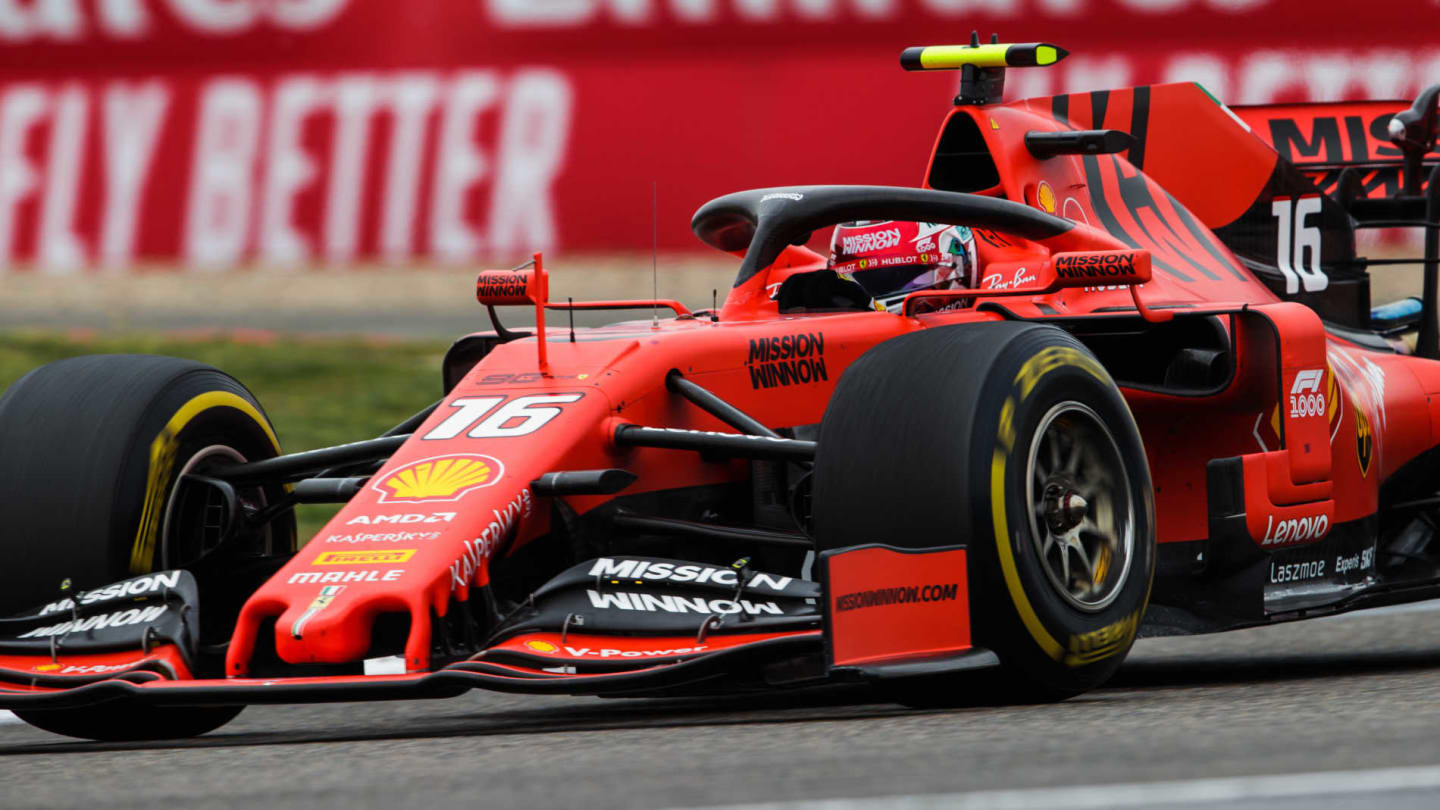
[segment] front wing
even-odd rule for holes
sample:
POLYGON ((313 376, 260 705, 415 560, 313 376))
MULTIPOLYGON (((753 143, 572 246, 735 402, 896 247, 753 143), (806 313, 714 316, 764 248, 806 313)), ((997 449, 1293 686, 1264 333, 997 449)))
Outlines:
MULTIPOLYGON (((155 706, 266 704, 408 699, 453 697, 474 688, 517 693, 640 696, 668 693, 804 686, 827 682, 857 682, 992 667, 1000 662, 991 652, 971 646, 965 547, 917 550, 864 546, 821 553, 818 568, 822 583, 813 616, 792 620, 789 627, 771 625, 719 627, 707 617, 694 635, 646 633, 643 623, 627 634, 525 630, 500 639, 477 654, 426 673, 228 678, 192 677, 193 642, 180 633, 162 637, 148 627, 138 631, 144 646, 117 647, 114 633, 137 634, 128 626, 82 629, 58 644, 39 640, 60 624, 41 625, 38 613, 15 620, 27 622, 29 641, 0 638, 0 708, 24 710, 78 708, 119 699, 155 706)), ((187 615, 183 600, 194 593, 126 594, 128 580, 114 589, 123 596, 59 614, 81 629, 96 616, 112 618, 139 599, 150 603, 128 611, 187 615), (180 605, 173 611, 158 611, 164 605, 180 605)))

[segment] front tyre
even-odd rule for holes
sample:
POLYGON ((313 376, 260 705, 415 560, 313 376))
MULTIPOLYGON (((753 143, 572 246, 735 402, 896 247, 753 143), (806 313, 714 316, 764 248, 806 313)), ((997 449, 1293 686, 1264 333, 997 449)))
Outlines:
MULTIPOLYGON (((293 516, 286 514, 261 529, 226 539, 206 517, 215 512, 181 478, 187 473, 203 473, 214 465, 271 458, 280 452, 272 426, 251 393, 236 380, 209 366, 177 358, 140 355, 96 355, 65 359, 35 369, 6 389, 0 400, 0 546, 8 565, 0 567, 0 616, 55 599, 63 579, 82 591, 155 570, 184 567, 197 573, 207 623, 238 607, 211 599, 232 584, 236 573, 251 559, 284 556, 294 550, 293 516), (210 563, 203 572, 195 567, 202 559, 210 563)), ((279 486, 239 490, 240 504, 255 509, 282 496, 279 486)))
MULTIPOLYGON (((156 570, 182 568, 194 573, 200 592, 199 623, 201 645, 224 641, 244 600, 294 548, 294 519, 288 511, 258 529, 216 519, 221 504, 208 486, 185 480, 223 465, 272 458, 280 452, 272 426, 252 395, 238 381, 207 365, 175 358, 134 355, 101 355, 66 359, 40 367, 10 386, 0 398, 0 552, 0 616, 56 599, 62 580, 81 591, 156 570)), ((242 707, 148 707, 125 699, 81 708, 16 711, 17 716, 42 729, 78 738, 115 741, 195 736, 220 727, 239 713, 242 707)), ((256 512, 284 496, 279 484, 236 488, 237 509, 256 512)))
POLYGON ((242 712, 242 706, 153 707, 122 700, 81 708, 50 710, 18 710, 14 712, 20 719, 33 726, 56 734, 83 739, 109 742, 162 740, 193 737, 212 731, 228 723, 242 712))
POLYGON ((929 706, 980 700, 1041 701, 1065 698, 1097 686, 1113 674, 1131 645, 1147 602, 1155 562, 1153 500, 1147 462, 1135 423, 1114 382, 1084 346, 1054 326, 1008 322, 924 330, 887 341, 868 351, 842 376, 822 422, 816 459, 813 510, 817 543, 822 550, 871 543, 918 548, 964 543, 968 548, 971 627, 974 643, 997 653, 1003 670, 982 695, 962 694, 959 680, 943 677, 905 683, 897 693, 902 702, 929 706))

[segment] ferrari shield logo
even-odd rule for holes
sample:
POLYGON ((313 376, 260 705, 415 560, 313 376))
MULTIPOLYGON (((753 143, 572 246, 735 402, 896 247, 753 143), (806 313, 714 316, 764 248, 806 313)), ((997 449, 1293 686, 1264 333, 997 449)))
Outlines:
POLYGON ((305 611, 293 624, 291 630, 292 637, 298 640, 303 638, 303 629, 310 619, 330 605, 336 596, 345 589, 345 586, 325 586, 309 605, 305 611))
POLYGON ((1361 408, 1355 407, 1356 423, 1355 429, 1357 457, 1358 465, 1363 477, 1367 476, 1371 465, 1373 450, 1373 435, 1370 420, 1361 408))

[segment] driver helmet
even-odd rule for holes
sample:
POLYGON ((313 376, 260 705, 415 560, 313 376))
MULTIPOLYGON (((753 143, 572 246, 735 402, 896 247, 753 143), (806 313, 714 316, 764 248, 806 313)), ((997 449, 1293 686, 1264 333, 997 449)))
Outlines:
POLYGON ((843 277, 858 283, 878 304, 896 311, 906 295, 919 290, 976 287, 978 280, 976 250, 972 231, 969 227, 919 222, 885 221, 858 221, 836 225, 832 237, 829 267, 843 277))

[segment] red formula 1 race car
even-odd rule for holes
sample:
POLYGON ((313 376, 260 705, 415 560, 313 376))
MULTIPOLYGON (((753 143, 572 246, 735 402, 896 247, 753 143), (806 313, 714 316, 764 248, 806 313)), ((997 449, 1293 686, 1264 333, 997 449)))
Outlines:
POLYGON ((719 310, 691 312, 674 301, 551 303, 543 265, 480 273, 477 292, 496 329, 460 338, 443 361, 444 399, 377 439, 285 456, 261 407, 240 383, 205 365, 161 357, 107 356, 69 359, 32 371, 0 398, 0 519, 5 547, 0 628, 0 705, 41 728, 86 738, 123 739, 199 734, 228 722, 245 704, 454 696, 468 689, 640 696, 870 681, 909 704, 1058 699, 1091 689, 1113 674, 1138 633, 1200 633, 1440 595, 1440 545, 1436 541, 1440 358, 1436 327, 1436 98, 1231 110, 1191 83, 1000 102, 1004 67, 1043 65, 1066 55, 1053 45, 973 45, 907 50, 905 67, 964 71, 921 188, 815 186, 742 191, 706 203, 692 221, 702 242, 743 256, 735 283, 719 310), (979 272, 965 289, 918 289, 887 310, 803 244, 837 222, 956 224, 972 230, 979 272), (1357 227, 1426 227, 1426 298, 1371 310, 1366 260, 1354 254, 1357 227), (546 309, 666 306, 675 317, 572 330, 544 325, 546 309), (319 501, 345 506, 297 552, 291 507, 319 501), (495 307, 534 306, 535 332, 506 330, 495 307))

